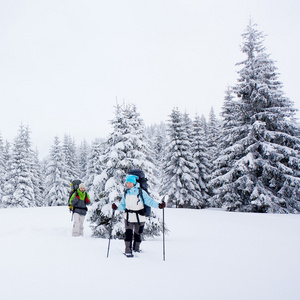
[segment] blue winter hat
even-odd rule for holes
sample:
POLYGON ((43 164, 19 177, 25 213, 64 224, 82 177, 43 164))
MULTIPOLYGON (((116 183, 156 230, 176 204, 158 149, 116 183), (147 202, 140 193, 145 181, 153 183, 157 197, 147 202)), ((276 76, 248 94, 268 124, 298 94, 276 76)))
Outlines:
POLYGON ((131 182, 135 185, 138 178, 137 176, 133 175, 127 175, 126 178, 126 183, 129 182, 131 182))

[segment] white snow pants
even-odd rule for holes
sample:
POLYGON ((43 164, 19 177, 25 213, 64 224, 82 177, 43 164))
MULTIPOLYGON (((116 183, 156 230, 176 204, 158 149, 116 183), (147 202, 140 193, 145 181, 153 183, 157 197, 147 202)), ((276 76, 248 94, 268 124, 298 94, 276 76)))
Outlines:
POLYGON ((81 215, 77 213, 74 213, 74 220, 73 227, 72 236, 83 236, 83 229, 84 229, 83 225, 85 217, 84 215, 81 215))

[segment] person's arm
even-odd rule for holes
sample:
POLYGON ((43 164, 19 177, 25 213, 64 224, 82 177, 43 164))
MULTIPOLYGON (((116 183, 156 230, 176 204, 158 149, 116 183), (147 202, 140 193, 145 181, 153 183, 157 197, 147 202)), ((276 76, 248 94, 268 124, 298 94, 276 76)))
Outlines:
POLYGON ((144 201, 144 203, 148 206, 155 208, 159 208, 159 203, 155 200, 151 198, 148 194, 148 193, 143 190, 142 189, 142 194, 144 201))
POLYGON ((88 199, 85 199, 85 203, 88 205, 90 204, 90 197, 88 193, 86 193, 86 198, 88 199))
POLYGON ((124 211, 126 208, 126 204, 125 200, 124 193, 123 193, 121 202, 120 203, 117 210, 120 211, 124 211))
POLYGON ((115 210, 121 211, 125 211, 126 207, 126 204, 124 194, 126 193, 123 193, 121 202, 120 203, 118 207, 115 203, 112 203, 112 209, 115 210))

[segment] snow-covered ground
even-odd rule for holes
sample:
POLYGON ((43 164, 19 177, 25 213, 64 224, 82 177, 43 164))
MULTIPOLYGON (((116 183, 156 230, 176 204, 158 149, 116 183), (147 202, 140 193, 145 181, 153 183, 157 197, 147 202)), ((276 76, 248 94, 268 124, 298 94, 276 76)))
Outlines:
POLYGON ((243 300, 287 300, 300 299, 300 215, 280 215, 233 213, 210 209, 200 210, 165 209, 165 218, 170 232, 166 239, 166 262, 162 258, 162 237, 149 239, 142 244, 143 253, 130 260, 123 255, 123 241, 112 240, 109 258, 106 257, 108 240, 91 238, 91 232, 87 222, 85 224, 85 236, 80 238, 71 238, 71 217, 67 207, 47 207, 43 208, 0 209, 0 241, 1 245, 0 268, 0 297, 4 300, 53 300, 146 299, 160 299, 243 300))

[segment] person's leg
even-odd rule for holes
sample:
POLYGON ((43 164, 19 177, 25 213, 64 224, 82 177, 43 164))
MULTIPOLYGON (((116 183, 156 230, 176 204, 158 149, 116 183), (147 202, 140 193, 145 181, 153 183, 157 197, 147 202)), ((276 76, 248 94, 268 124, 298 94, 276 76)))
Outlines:
POLYGON ((133 229, 133 223, 127 222, 125 219, 125 249, 125 253, 132 253, 132 247, 133 229))
POLYGON ((80 215, 80 235, 83 236, 84 226, 83 226, 85 218, 85 215, 80 215))
POLYGON ((142 236, 141 236, 143 232, 144 228, 145 222, 141 222, 140 224, 136 223, 134 225, 134 238, 133 247, 133 251, 139 252, 140 250, 140 245, 142 241, 142 236))
POLYGON ((79 236, 80 234, 80 215, 78 213, 74 213, 73 217, 74 219, 73 227, 72 236, 79 236))

